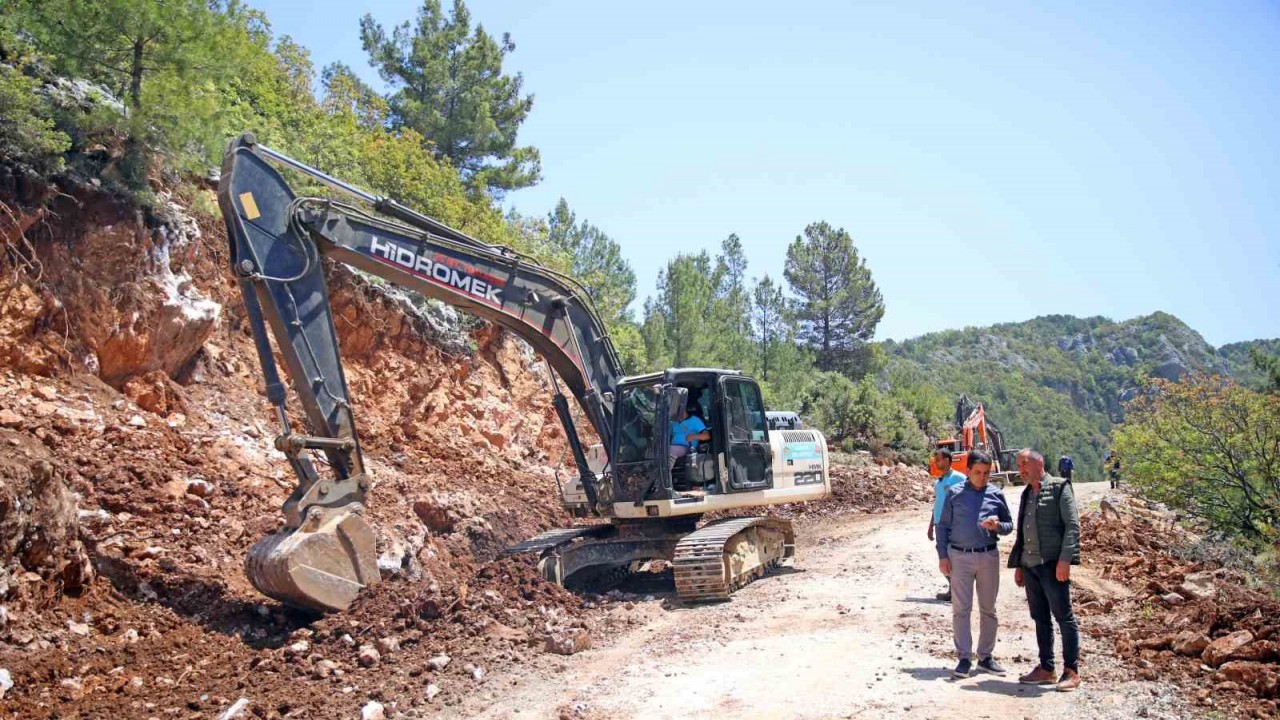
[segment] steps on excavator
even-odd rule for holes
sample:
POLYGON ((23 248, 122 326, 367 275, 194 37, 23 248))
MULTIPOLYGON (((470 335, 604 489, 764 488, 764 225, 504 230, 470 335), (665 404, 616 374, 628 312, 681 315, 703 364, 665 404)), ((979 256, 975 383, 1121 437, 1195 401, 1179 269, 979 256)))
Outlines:
POLYGON ((550 530, 505 549, 503 554, 539 553, 570 542, 576 538, 597 537, 613 529, 609 524, 598 524, 600 525, 582 526, 550 530))

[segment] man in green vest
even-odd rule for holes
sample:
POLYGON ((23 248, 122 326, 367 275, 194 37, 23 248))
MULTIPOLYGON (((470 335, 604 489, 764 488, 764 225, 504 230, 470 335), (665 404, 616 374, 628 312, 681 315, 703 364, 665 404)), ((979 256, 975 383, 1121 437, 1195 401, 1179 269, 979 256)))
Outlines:
POLYGON ((1079 563, 1080 526, 1072 483, 1045 473, 1043 455, 1031 449, 1025 449, 1016 456, 1019 474, 1025 484, 1019 506, 1014 545, 1009 555, 1008 566, 1015 569, 1014 584, 1025 588, 1030 613, 1035 623, 1040 663, 1033 671, 1019 678, 1023 684, 1054 685, 1056 690, 1066 692, 1076 690, 1081 682, 1078 669, 1080 639, 1077 622, 1072 610, 1070 593, 1071 566, 1079 563), (1053 622, 1057 622, 1062 637, 1064 670, 1061 676, 1055 676, 1053 622))

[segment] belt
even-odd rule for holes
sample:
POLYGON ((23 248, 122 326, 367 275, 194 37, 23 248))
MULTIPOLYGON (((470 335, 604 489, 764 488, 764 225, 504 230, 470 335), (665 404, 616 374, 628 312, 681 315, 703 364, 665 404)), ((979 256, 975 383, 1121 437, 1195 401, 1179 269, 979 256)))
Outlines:
POLYGON ((949 545, 950 550, 966 553, 984 553, 997 549, 996 543, 988 546, 977 548, 963 548, 953 545, 949 545))

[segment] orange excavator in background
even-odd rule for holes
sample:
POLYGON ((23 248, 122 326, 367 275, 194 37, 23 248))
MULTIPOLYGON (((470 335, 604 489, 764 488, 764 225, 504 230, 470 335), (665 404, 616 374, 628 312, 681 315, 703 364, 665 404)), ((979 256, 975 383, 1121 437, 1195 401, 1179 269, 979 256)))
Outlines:
MULTIPOLYGON (((1003 434, 995 422, 988 418, 983 403, 974 403, 964 394, 957 401, 955 421, 960 436, 938 440, 935 447, 951 449, 952 455, 952 468, 966 475, 969 452, 976 450, 988 453, 993 460, 991 480, 1003 486, 1020 482, 1016 467, 1016 452, 1005 447, 1003 434)), ((936 478, 942 476, 942 469, 937 466, 936 456, 930 458, 930 475, 936 478)))

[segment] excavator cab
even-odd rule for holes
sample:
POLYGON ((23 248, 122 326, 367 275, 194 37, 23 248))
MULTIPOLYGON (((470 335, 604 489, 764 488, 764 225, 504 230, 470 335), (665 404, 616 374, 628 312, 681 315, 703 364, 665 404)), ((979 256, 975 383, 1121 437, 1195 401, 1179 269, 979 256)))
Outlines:
POLYGON ((763 490, 773 487, 773 454, 762 396, 756 382, 734 370, 688 368, 623 379, 616 396, 614 446, 613 450, 615 493, 617 502, 690 499, 702 496, 763 490), (689 453, 670 462, 671 426, 680 419, 682 406, 688 414, 700 417, 710 433, 710 440, 693 445, 689 453))

